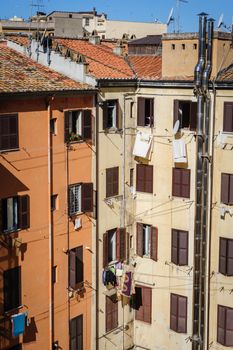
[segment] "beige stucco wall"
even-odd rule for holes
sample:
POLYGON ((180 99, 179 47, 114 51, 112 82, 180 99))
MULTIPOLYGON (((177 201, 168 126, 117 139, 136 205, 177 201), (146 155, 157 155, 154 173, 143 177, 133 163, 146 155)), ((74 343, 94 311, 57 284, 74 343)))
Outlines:
POLYGON ((107 20, 106 23, 106 38, 112 38, 121 39, 123 35, 124 34, 128 34, 130 38, 133 34, 137 37, 135 38, 140 38, 144 37, 148 35, 153 35, 165 33, 167 32, 167 25, 165 24, 157 23, 135 22, 121 21, 117 21, 107 20))

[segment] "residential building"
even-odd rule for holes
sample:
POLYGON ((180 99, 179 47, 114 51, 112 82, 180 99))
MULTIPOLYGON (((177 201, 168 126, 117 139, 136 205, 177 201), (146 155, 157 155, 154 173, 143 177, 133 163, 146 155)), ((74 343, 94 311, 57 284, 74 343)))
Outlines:
POLYGON ((93 174, 95 173, 95 100, 96 91, 93 87, 72 80, 33 61, 29 58, 6 46, 4 40, 0 45, 0 175, 1 269, 1 289, 0 318, 1 322, 0 349, 91 349, 95 322, 94 312, 96 295, 92 285, 95 278, 95 226, 96 204, 94 200, 95 182, 93 174))

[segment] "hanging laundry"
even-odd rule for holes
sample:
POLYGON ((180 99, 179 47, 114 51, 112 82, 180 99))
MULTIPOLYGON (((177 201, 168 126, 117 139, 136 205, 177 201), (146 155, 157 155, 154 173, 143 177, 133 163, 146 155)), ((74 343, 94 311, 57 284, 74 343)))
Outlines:
POLYGON ((12 315, 11 317, 12 329, 12 333, 13 337, 17 337, 22 334, 24 334, 25 330, 25 322, 26 324, 28 323, 27 319, 28 321, 27 313, 18 313, 20 314, 12 315))
POLYGON ((175 163, 187 163, 186 145, 183 139, 181 138, 182 139, 175 140, 174 139, 172 143, 173 149, 173 159, 175 163))
POLYGON ((125 296, 130 297, 131 293, 132 276, 132 272, 128 271, 130 272, 126 272, 125 274, 122 290, 122 294, 125 296))
POLYGON ((107 287, 115 287, 117 284, 116 275, 110 270, 105 270, 107 271, 103 271, 102 280, 103 280, 103 284, 107 287))
POLYGON ((135 287, 135 294, 132 295, 131 303, 131 307, 136 310, 140 310, 139 309, 142 305, 142 289, 138 287, 135 287))
POLYGON ((75 228, 74 226, 75 230, 77 230, 82 227, 82 225, 81 218, 76 218, 75 221, 75 228))
POLYGON ((141 157, 146 159, 150 159, 152 142, 152 137, 151 135, 140 132, 138 132, 136 136, 136 138, 133 151, 133 155, 136 156, 141 157))

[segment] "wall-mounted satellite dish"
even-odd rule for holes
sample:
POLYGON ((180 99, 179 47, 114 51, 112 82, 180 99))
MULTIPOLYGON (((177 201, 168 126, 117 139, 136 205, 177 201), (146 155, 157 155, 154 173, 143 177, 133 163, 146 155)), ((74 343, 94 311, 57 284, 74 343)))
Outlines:
POLYGON ((224 15, 223 14, 223 12, 219 18, 217 26, 218 29, 224 24, 223 19, 224 15))
POLYGON ((174 125, 173 130, 173 135, 175 135, 178 131, 180 127, 180 122, 181 121, 177 120, 174 125))

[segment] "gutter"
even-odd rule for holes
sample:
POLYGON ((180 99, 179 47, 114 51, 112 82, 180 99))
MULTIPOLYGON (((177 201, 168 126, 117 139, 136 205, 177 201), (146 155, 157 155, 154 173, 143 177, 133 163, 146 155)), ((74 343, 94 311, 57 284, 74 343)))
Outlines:
POLYGON ((59 96, 82 95, 91 94, 95 93, 96 94, 98 90, 94 88, 93 89, 85 90, 86 89, 80 90, 68 90, 64 91, 60 90, 48 91, 35 91, 15 92, 6 92, 0 93, 0 99, 4 99, 8 97, 11 98, 17 97, 22 98, 45 97, 43 96, 53 97, 55 94, 57 98, 59 96))

